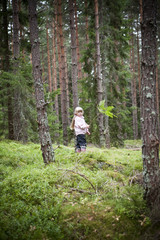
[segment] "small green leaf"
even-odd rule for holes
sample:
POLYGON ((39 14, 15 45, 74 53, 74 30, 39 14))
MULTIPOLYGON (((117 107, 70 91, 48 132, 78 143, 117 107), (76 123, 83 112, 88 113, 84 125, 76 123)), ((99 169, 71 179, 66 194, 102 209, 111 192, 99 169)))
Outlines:
POLYGON ((103 100, 101 101, 100 102, 98 106, 98 109, 100 113, 107 115, 109 117, 113 118, 114 117, 118 117, 111 112, 113 110, 114 106, 109 106, 105 107, 105 100, 103 100))

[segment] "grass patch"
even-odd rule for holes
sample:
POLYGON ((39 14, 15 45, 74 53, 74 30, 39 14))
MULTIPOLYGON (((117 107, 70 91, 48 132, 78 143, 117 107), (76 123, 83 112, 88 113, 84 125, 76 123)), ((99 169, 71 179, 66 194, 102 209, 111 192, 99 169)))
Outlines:
POLYGON ((74 148, 62 146, 55 150, 55 154, 56 162, 46 166, 44 165, 39 145, 31 143, 24 145, 17 142, 9 141, 0 141, 0 163, 1 179, 0 222, 1 227, 0 234, 0 239, 4 240, 19 239, 23 240, 34 239, 52 239, 56 240, 63 239, 73 240, 86 239, 90 240, 99 239, 110 239, 115 240, 124 239, 139 239, 142 234, 150 224, 149 220, 143 199, 143 191, 142 187, 133 181, 134 176, 141 174, 142 168, 141 151, 128 149, 101 149, 94 147, 88 147, 86 153, 74 154, 74 148))

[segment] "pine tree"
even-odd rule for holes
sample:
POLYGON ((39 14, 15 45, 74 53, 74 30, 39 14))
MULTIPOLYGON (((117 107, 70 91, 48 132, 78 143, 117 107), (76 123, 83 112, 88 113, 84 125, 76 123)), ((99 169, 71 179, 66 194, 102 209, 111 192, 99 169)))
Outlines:
MULTIPOLYGON (((53 91, 55 91, 56 92, 58 87, 57 76, 57 70, 56 53, 56 37, 55 22, 55 18, 53 18, 52 25, 52 34, 53 32, 52 37, 52 73, 53 87, 53 91)), ((55 135, 57 142, 59 142, 59 113, 58 96, 58 94, 56 94, 55 98, 55 102, 54 107, 56 114, 57 118, 55 123, 58 125, 58 129, 56 130, 55 135)))
POLYGON ((67 102, 66 85, 66 79, 65 62, 65 56, 64 45, 63 30, 62 15, 62 11, 61 0, 58 0, 57 15, 58 13, 57 22, 59 31, 60 47, 61 65, 61 111, 62 119, 63 137, 63 141, 64 145, 67 145, 68 143, 68 136, 67 127, 68 123, 67 108, 67 102))
POLYGON ((51 140, 48 126, 48 122, 46 110, 46 103, 44 99, 44 94, 42 76, 41 70, 40 55, 39 45, 38 32, 37 16, 36 11, 36 0, 28 0, 29 8, 29 13, 30 33, 31 48, 32 56, 33 70, 33 74, 35 82, 35 95, 36 99, 37 115, 37 119, 39 130, 39 134, 43 159, 45 164, 47 164, 54 161, 54 153, 51 140))

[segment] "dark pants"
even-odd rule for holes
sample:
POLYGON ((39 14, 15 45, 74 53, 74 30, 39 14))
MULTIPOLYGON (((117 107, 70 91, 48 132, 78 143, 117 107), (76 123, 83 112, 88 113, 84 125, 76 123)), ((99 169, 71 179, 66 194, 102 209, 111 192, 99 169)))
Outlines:
POLYGON ((80 134, 76 136, 76 149, 86 149, 86 138, 84 134, 80 134))

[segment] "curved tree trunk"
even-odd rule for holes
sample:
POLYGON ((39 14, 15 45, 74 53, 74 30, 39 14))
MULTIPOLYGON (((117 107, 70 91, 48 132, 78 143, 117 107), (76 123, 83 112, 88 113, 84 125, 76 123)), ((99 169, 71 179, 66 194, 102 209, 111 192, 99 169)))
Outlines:
POLYGON ((31 50, 32 54, 33 74, 34 78, 35 94, 36 99, 37 115, 38 115, 37 120, 39 129, 39 134, 41 145, 41 147, 44 163, 47 164, 54 161, 54 153, 51 140, 49 131, 47 114, 46 109, 46 103, 44 99, 44 91, 43 86, 42 75, 40 59, 40 52, 39 48, 38 29, 37 19, 36 8, 36 0, 28 0, 29 6, 29 14, 30 32, 31 50))

